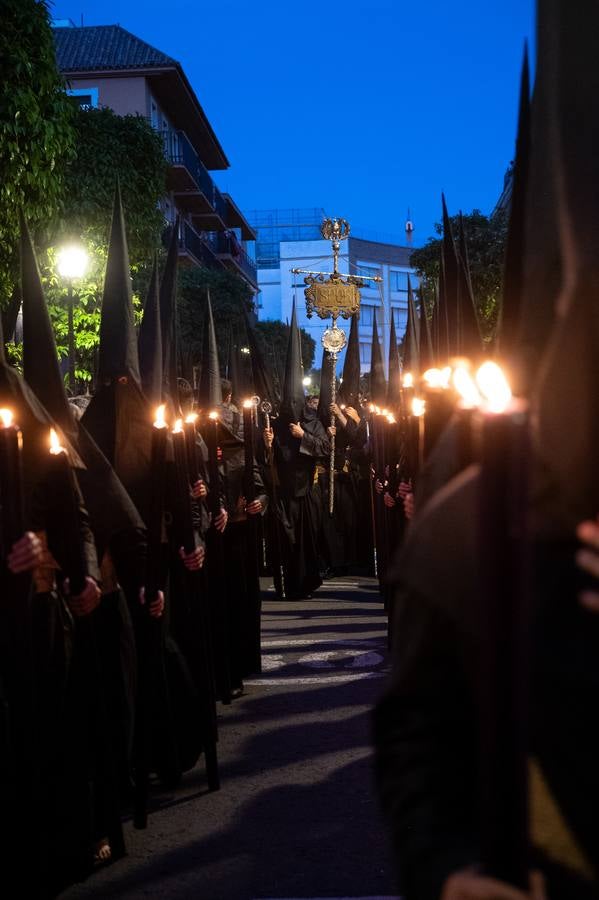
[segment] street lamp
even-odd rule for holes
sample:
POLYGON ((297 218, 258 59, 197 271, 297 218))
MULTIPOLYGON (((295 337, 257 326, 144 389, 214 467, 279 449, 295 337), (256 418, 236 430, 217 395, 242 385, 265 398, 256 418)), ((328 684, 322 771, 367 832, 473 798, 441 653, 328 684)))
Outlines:
POLYGON ((69 363, 69 386, 72 393, 75 389, 75 361, 74 338, 73 309, 73 280, 83 277, 87 269, 88 263, 88 255, 83 247, 76 245, 67 245, 57 252, 57 267, 59 275, 67 281, 68 291, 68 341, 69 363))

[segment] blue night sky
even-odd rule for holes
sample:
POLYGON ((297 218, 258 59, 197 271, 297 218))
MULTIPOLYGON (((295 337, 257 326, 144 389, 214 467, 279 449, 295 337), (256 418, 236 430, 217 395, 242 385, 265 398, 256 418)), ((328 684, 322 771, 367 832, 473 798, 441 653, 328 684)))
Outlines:
POLYGON ((333 3, 309 0, 293 4, 271 0, 215 0, 211 3, 165 0, 55 0, 54 15, 88 25, 117 23, 179 60, 182 64, 230 160, 231 170, 216 177, 220 186, 230 192, 242 208, 324 207, 328 214, 347 217, 356 227, 401 236, 409 205, 415 226, 415 244, 423 243, 440 217, 440 191, 446 192, 450 213, 477 208, 489 213, 501 191, 505 169, 513 156, 520 66, 524 39, 532 39, 534 0, 376 0, 333 3))

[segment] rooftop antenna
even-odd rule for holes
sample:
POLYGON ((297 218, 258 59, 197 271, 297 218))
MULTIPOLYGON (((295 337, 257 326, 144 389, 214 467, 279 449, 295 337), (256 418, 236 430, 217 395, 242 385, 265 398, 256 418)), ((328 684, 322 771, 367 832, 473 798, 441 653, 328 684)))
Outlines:
POLYGON ((406 238, 407 242, 407 246, 412 246, 413 240, 414 225, 411 219, 411 211, 408 207, 407 218, 405 225, 406 238))

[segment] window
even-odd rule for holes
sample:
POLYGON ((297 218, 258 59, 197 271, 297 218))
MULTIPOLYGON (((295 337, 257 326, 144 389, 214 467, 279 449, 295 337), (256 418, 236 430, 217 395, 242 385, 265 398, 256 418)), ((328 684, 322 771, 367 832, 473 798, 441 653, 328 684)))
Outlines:
POLYGON ((405 329, 407 318, 407 311, 398 307, 393 307, 392 310, 396 332, 400 337, 405 329))
POLYGON ((359 264, 356 267, 356 274, 368 277, 375 277, 380 275, 380 270, 378 267, 366 266, 359 264))
POLYGON ((360 360, 361 364, 370 365, 370 356, 371 348, 370 344, 366 343, 360 343, 360 360))
POLYGON ((151 102, 151 124, 154 129, 159 130, 159 119, 158 108, 156 103, 153 99, 151 102))
POLYGON ((393 292, 407 292, 408 286, 408 273, 410 276, 410 280, 413 291, 418 287, 419 283, 418 277, 414 273, 410 273, 393 270, 389 272, 390 284, 390 290, 393 292))
POLYGON ((98 88, 86 88, 84 89, 67 89, 67 94, 73 97, 77 105, 83 109, 98 108, 98 88))
POLYGON ((373 322, 373 313, 374 307, 367 305, 362 304, 360 308, 360 325, 367 326, 372 326, 373 322))

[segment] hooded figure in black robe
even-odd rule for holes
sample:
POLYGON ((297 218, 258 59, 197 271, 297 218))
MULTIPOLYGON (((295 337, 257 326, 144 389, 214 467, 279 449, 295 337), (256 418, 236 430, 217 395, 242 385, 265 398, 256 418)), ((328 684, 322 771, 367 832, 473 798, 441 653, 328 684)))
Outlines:
MULTIPOLYGON (((599 219, 597 167, 598 119, 591 101, 599 88, 595 41, 599 25, 596 4, 571 5, 561 0, 545 0, 538 8, 538 62, 532 120, 532 165, 539 150, 546 179, 528 178, 527 214, 537 216, 547 196, 560 197, 549 218, 563 226, 561 250, 556 255, 552 228, 542 223, 548 243, 527 242, 519 272, 536 271, 544 285, 554 284, 553 292, 544 295, 545 313, 538 330, 550 335, 533 394, 533 489, 529 500, 533 538, 530 589, 534 603, 529 643, 530 687, 528 739, 520 749, 530 756, 530 868, 543 871, 550 900, 590 900, 599 896, 599 855, 595 836, 599 786, 596 761, 599 750, 599 728, 595 711, 599 694, 599 619, 579 602, 581 583, 575 564, 575 527, 582 518, 596 517, 599 501, 596 455, 598 414, 596 396, 599 325, 596 297, 597 259, 593 241, 599 219), (554 281, 556 258, 564 268, 563 284, 554 281), (570 385, 563 372, 576 373, 570 385), (572 403, 572 388, 580 403, 572 403)), ((390 821, 405 900, 437 900, 449 875, 481 861, 481 823, 494 816, 494 809, 479 809, 479 720, 487 712, 477 703, 480 684, 481 599, 477 572, 481 486, 481 467, 474 464, 446 483, 417 511, 398 566, 398 613, 395 624, 395 665, 392 685, 376 711, 377 766, 383 804, 390 821)), ((520 357, 523 384, 530 384, 533 359, 520 357)), ((517 310, 520 322, 532 321, 536 298, 531 297, 530 308, 517 310)), ((534 233, 529 223, 522 233, 534 233)))
MULTIPOLYGON (((77 449, 87 468, 78 471, 78 479, 88 511, 102 573, 103 595, 100 605, 90 618, 94 642, 90 645, 90 626, 75 631, 74 662, 70 680, 78 688, 71 691, 73 730, 85 722, 89 732, 89 747, 96 754, 98 775, 96 780, 98 813, 95 818, 99 839, 105 837, 110 828, 100 820, 109 818, 109 814, 101 812, 105 797, 110 796, 113 803, 118 789, 121 803, 128 795, 136 673, 136 657, 132 625, 125 597, 114 576, 115 569, 127 569, 124 560, 142 552, 145 545, 144 526, 132 502, 111 466, 84 427, 76 419, 68 402, 59 368, 54 338, 30 237, 23 222, 22 246, 23 344, 23 364, 25 378, 77 449), (83 716, 81 708, 90 708, 92 701, 96 703, 94 716, 83 716), (108 776, 115 783, 107 786, 104 782, 108 776)), ((67 742, 73 754, 75 741, 71 739, 67 742)), ((48 687, 50 679, 44 676, 41 681, 48 687)), ((37 604, 41 613, 47 604, 37 604)))
POLYGON ((281 523, 282 547, 286 593, 287 599, 302 599, 312 594, 322 583, 317 543, 318 531, 318 506, 313 494, 317 459, 326 458, 330 452, 330 440, 315 410, 307 404, 304 396, 300 341, 295 304, 293 310, 287 351, 284 388, 279 415, 274 424, 275 441, 274 448, 277 482, 278 515, 281 523))
POLYGON ((0 826, 5 878, 13 872, 28 897, 50 897, 75 878, 88 874, 93 864, 93 836, 90 828, 88 793, 65 796, 61 807, 56 805, 57 798, 48 793, 44 757, 49 726, 61 728, 60 713, 66 701, 68 672, 71 661, 73 620, 65 604, 65 579, 75 572, 75 540, 80 547, 87 576, 97 584, 100 579, 95 548, 87 514, 76 481, 72 480, 73 502, 60 493, 56 474, 50 466, 49 439, 51 427, 55 430, 73 471, 81 471, 84 465, 78 452, 17 371, 7 365, 0 333, 0 406, 11 410, 23 436, 23 480, 26 529, 43 534, 46 551, 32 581, 29 575, 11 577, 3 561, 0 567, 0 594, 2 598, 0 637, 0 679, 3 695, 3 740, 0 788, 3 798, 0 826), (72 815, 67 829, 71 844, 59 846, 61 860, 53 859, 50 841, 59 814, 67 807, 72 815), (51 684, 35 684, 47 670, 51 676, 51 684), (74 519, 67 518, 73 509, 74 519))

